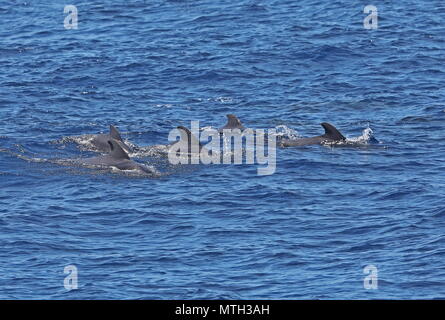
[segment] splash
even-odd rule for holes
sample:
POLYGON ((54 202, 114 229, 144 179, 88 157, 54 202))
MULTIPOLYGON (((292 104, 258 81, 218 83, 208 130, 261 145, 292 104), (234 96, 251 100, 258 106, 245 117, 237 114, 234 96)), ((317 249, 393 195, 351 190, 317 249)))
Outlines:
POLYGON ((369 126, 368 128, 366 128, 362 131, 362 135, 352 138, 348 138, 347 137, 346 142, 350 143, 361 144, 369 144, 373 142, 378 141, 374 138, 373 131, 369 126))
POLYGON ((279 125, 275 127, 276 134, 275 134, 278 138, 295 139, 301 138, 301 135, 295 130, 286 126, 287 125, 279 125))
POLYGON ((380 142, 374 137, 373 130, 369 127, 363 130, 361 135, 360 136, 347 138, 343 141, 339 141, 329 142, 327 141, 323 143, 323 145, 328 146, 367 146, 373 144, 379 144, 380 142))

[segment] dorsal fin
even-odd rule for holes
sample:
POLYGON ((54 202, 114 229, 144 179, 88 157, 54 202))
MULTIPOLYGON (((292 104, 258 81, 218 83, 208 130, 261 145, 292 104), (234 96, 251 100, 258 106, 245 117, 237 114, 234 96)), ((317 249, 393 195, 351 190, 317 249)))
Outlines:
POLYGON ((242 126, 241 122, 235 115, 231 114, 226 114, 228 121, 226 126, 233 127, 242 126))
POLYGON ((109 144, 111 149, 110 154, 113 158, 118 159, 130 159, 128 155, 122 148, 118 143, 117 141, 113 140, 108 140, 108 144, 109 144))
POLYGON ((320 124, 324 128, 325 132, 325 135, 324 133, 323 137, 334 140, 343 140, 347 139, 332 125, 328 123, 324 122, 320 124))
POLYGON ((195 136, 193 135, 192 134, 189 129, 183 126, 178 126, 177 129, 179 129, 181 133, 181 140, 187 140, 189 145, 193 144, 192 143, 196 144, 201 147, 201 143, 197 140, 195 136))
POLYGON ((121 141, 123 141, 119 132, 113 125, 110 125, 110 136, 114 139, 121 141))

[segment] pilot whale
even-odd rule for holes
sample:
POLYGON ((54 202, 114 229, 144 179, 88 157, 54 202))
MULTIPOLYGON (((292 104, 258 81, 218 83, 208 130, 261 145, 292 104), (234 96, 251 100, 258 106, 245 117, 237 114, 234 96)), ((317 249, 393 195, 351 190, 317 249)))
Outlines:
POLYGON ((107 152, 113 151, 110 147, 109 141, 111 140, 115 140, 126 152, 132 152, 131 147, 128 146, 123 140, 118 130, 112 125, 110 125, 110 132, 106 134, 101 134, 93 135, 92 140, 91 138, 90 143, 98 150, 96 151, 107 152))
POLYGON ((283 147, 304 146, 309 145, 319 144, 346 140, 346 138, 332 125, 328 123, 324 122, 320 124, 324 128, 325 132, 323 135, 313 137, 294 139, 282 139, 279 144, 282 148, 283 147))
POLYGON ((183 126, 178 126, 177 129, 179 130, 180 134, 180 140, 171 144, 169 149, 173 148, 178 151, 180 147, 181 151, 181 152, 185 152, 191 154, 196 152, 200 152, 202 150, 203 146, 199 140, 193 135, 189 129, 183 126), (197 147, 191 147, 193 146, 191 145, 195 146, 197 147))
POLYGON ((110 153, 106 155, 97 156, 92 158, 82 159, 76 162, 82 165, 90 165, 99 166, 114 167, 120 170, 136 170, 145 173, 154 175, 157 174, 157 171, 146 166, 138 163, 130 159, 127 153, 116 140, 112 139, 107 141, 108 146, 109 144, 110 153))
POLYGON ((228 114, 226 115, 227 119, 227 124, 217 130, 221 133, 226 129, 238 129, 243 130, 246 128, 242 125, 241 121, 234 115, 232 114, 228 114))
POLYGON ((178 126, 176 129, 179 134, 171 132, 172 136, 168 138, 170 139, 179 138, 179 140, 173 141, 167 144, 162 144, 154 145, 147 147, 141 147, 140 150, 146 150, 152 155, 168 156, 171 153, 180 156, 194 155, 198 155, 204 148, 203 144, 193 135, 189 129, 183 126, 178 126))

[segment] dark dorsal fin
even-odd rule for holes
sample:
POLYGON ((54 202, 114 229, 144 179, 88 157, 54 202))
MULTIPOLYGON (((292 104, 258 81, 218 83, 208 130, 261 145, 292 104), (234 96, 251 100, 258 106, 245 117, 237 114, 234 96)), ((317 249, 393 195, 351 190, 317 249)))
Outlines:
POLYGON ((324 122, 325 123, 321 123, 321 125, 324 129, 325 131, 325 135, 324 133, 323 137, 334 140, 345 140, 346 138, 332 125, 328 123, 324 122))
POLYGON ((110 125, 110 136, 114 139, 121 141, 123 141, 119 132, 113 125, 110 125))
POLYGON ((228 121, 226 125, 226 126, 233 127, 242 126, 241 122, 235 115, 231 114, 226 114, 228 121))
POLYGON ((179 129, 181 132, 181 140, 187 140, 189 145, 191 145, 191 143, 195 143, 199 146, 201 147, 201 143, 197 140, 195 136, 193 135, 192 134, 189 129, 183 126, 178 126, 177 129, 179 129))
POLYGON ((113 140, 108 140, 108 144, 109 144, 111 149, 110 154, 114 159, 130 159, 128 155, 122 148, 118 143, 117 141, 113 140))

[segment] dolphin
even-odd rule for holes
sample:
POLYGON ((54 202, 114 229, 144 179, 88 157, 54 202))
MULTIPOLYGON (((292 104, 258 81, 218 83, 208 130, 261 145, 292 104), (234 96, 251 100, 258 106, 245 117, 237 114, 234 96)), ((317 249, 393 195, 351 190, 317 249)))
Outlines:
POLYGON ((90 142, 98 151, 105 152, 109 152, 113 150, 110 147, 109 141, 114 140, 128 153, 132 151, 130 147, 124 142, 118 130, 112 125, 110 125, 110 132, 107 134, 101 134, 93 135, 92 140, 91 138, 90 142))
POLYGON ((324 122, 320 124, 324 128, 325 132, 323 135, 313 137, 294 139, 285 139, 281 140, 279 144, 281 147, 304 146, 308 145, 321 144, 327 142, 343 141, 347 139, 332 125, 328 123, 324 122))
POLYGON ((131 160, 127 153, 121 146, 119 142, 114 139, 111 139, 107 141, 108 146, 109 144, 110 153, 106 155, 103 155, 91 158, 83 159, 77 161, 79 164, 86 165, 104 166, 109 167, 114 167, 121 170, 136 170, 152 175, 157 173, 155 170, 131 160))
POLYGON ((221 133, 222 133, 224 129, 237 129, 244 130, 245 128, 242 124, 241 122, 235 115, 231 114, 227 114, 226 116, 228 120, 226 124, 222 127, 217 130, 221 133))

